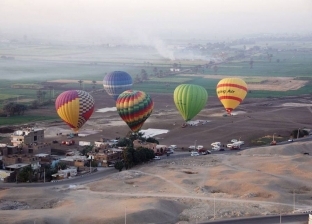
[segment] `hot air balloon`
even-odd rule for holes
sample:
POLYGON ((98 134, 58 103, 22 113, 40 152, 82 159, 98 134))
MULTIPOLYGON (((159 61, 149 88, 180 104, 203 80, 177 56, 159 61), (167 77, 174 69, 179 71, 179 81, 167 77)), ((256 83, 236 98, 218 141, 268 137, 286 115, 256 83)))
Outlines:
POLYGON ((78 131, 90 117, 94 110, 94 98, 88 93, 84 91, 80 90, 71 90, 61 93, 57 98, 55 104, 56 110, 61 119, 65 122, 71 127, 73 131, 77 133, 78 131))
POLYGON ((117 97, 116 105, 117 111, 121 118, 126 122, 129 127, 133 132, 137 132, 139 131, 146 120, 150 115, 152 112, 154 104, 150 96, 144 92, 142 91, 131 90, 127 90, 120 94, 118 98, 117 97))
POLYGON ((175 88, 173 96, 174 98, 174 102, 176 106, 183 118, 186 122, 189 121, 199 113, 205 106, 207 102, 208 97, 208 93, 207 92, 202 86, 191 84, 181 84, 175 88))
POLYGON ((220 80, 218 84, 217 83, 216 91, 219 99, 223 105, 228 114, 231 114, 232 110, 234 110, 243 100, 247 94, 247 85, 244 80, 243 80, 239 78, 225 78, 221 80, 220 80))
POLYGON ((128 73, 121 71, 115 71, 110 73, 109 73, 104 77, 103 82, 103 86, 107 93, 114 98, 115 102, 116 101, 119 95, 123 92, 127 90, 131 89, 132 85, 132 78, 128 73))

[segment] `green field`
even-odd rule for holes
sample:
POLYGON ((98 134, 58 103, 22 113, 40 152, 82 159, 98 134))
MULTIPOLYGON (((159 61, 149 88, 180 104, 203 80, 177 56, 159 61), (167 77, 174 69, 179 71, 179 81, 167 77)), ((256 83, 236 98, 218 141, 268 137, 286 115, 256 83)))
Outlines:
POLYGON ((0 126, 3 125, 14 125, 18 124, 34 122, 50 120, 55 120, 59 118, 56 116, 42 116, 24 115, 20 115, 20 116, 2 117, 0 117, 0 126))
MULTIPOLYGON (((182 83, 189 83, 201 85, 207 90, 210 96, 216 95, 215 88, 220 79, 207 79, 202 77, 190 76, 172 76, 161 78, 153 77, 153 68, 157 67, 158 71, 169 72, 170 67, 175 63, 181 66, 181 70, 193 68, 196 65, 201 65, 198 70, 198 74, 203 75, 208 74, 234 76, 250 76, 244 80, 248 83, 261 83, 262 79, 254 76, 271 77, 297 77, 302 80, 312 80, 312 44, 299 42, 293 43, 275 42, 271 41, 268 45, 274 48, 283 50, 275 50, 269 49, 260 53, 256 53, 251 56, 253 60, 253 68, 250 68, 250 59, 247 57, 220 64, 217 71, 205 66, 210 61, 196 60, 184 60, 172 61, 161 56, 153 48, 139 49, 125 48, 125 49, 101 47, 47 46, 38 46, 32 45, 15 47, 0 45, 1 53, 14 56, 16 60, 0 60, 0 106, 4 100, 21 96, 25 98, 36 99, 37 92, 33 89, 11 88, 13 84, 28 85, 40 85, 40 82, 58 79, 68 79, 97 80, 96 89, 102 88, 102 80, 106 73, 117 70, 127 71, 134 79, 140 75, 142 69, 145 69, 150 79, 142 83, 134 84, 133 89, 145 91, 152 93, 173 93, 175 87, 182 83), (267 54, 272 54, 271 63, 268 59, 267 54), (296 51, 290 50, 296 46, 296 51)), ((274 96, 279 97, 293 95, 308 94, 312 94, 312 83, 308 81, 308 84, 300 89, 293 91, 280 92, 276 91, 253 91, 246 96, 258 98, 274 96)), ((80 89, 79 83, 71 83, 63 86, 69 89, 80 89)), ((83 83, 83 88, 87 91, 92 91, 92 84, 83 83)), ((258 43, 259 46, 265 47, 267 43, 258 43)), ((233 48, 242 49, 241 45, 231 47, 233 48)), ((55 97, 62 91, 55 90, 55 97)), ((234 51, 228 53, 232 55, 234 51)), ((212 51, 210 54, 216 53, 212 51)))

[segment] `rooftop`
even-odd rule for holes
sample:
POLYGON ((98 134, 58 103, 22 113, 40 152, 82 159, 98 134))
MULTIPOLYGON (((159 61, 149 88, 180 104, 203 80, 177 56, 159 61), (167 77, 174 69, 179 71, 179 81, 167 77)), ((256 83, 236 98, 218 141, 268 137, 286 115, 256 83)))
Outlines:
POLYGON ((17 169, 22 168, 28 166, 29 166, 29 164, 23 163, 16 163, 18 164, 14 164, 12 165, 6 166, 6 168, 17 169))

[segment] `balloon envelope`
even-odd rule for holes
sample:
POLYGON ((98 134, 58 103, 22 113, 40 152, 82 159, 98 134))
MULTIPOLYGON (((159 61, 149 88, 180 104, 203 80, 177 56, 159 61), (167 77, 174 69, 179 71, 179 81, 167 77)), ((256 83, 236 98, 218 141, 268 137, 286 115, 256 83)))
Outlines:
POLYGON ((91 116, 94 110, 94 100, 92 96, 88 93, 84 91, 80 90, 71 90, 61 93, 57 98, 55 104, 56 110, 61 119, 65 122, 71 127, 73 131, 77 132, 91 116))
POLYGON ((198 114, 205 106, 207 102, 208 97, 208 93, 207 92, 202 86, 190 84, 181 84, 175 88, 173 96, 174 98, 174 102, 177 108, 184 119, 185 121, 189 121, 190 120, 198 114))
POLYGON ((221 80, 220 80, 218 84, 217 83, 216 91, 219 99, 228 113, 231 113, 243 100, 246 97, 247 93, 247 85, 244 80, 243 80, 239 78, 225 78, 221 80))
POLYGON ((138 132, 141 128, 145 121, 150 115, 152 112, 154 104, 150 96, 144 92, 143 91, 127 90, 120 94, 118 98, 117 97, 116 105, 117 111, 122 119, 126 122, 130 129, 134 132, 138 132))
POLYGON ((117 100, 118 96, 123 92, 127 90, 131 89, 132 85, 132 78, 128 73, 121 71, 115 71, 110 73, 109 73, 104 77, 103 82, 103 86, 107 93, 115 99, 113 100, 117 100))

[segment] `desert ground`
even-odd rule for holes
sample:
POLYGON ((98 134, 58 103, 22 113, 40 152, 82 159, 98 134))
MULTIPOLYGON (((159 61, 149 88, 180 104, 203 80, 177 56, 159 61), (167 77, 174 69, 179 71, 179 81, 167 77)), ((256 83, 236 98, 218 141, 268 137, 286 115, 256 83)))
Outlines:
MULTIPOLYGON (((253 99, 252 94, 233 112, 233 116, 222 117, 225 113, 217 98, 209 97, 207 105, 194 119, 207 121, 208 123, 180 128, 184 121, 176 109, 171 95, 159 94, 150 94, 156 104, 153 113, 141 129, 155 128, 168 130, 168 133, 155 136, 162 144, 179 146, 175 153, 187 153, 188 145, 200 144, 208 148, 212 142, 219 141, 225 144, 234 138, 244 140, 246 149, 228 153, 216 153, 194 157, 189 156, 177 159, 169 159, 165 158, 135 167, 133 169, 115 173, 102 180, 83 185, 68 185, 65 181, 62 187, 36 188, 6 188, 3 184, 0 193, 0 223, 122 223, 146 223, 191 223, 235 217, 291 213, 294 209, 294 193, 295 195, 295 209, 312 209, 312 142, 295 142, 283 145, 259 147, 253 147, 261 137, 266 137, 270 139, 274 136, 278 142, 289 138, 292 130, 300 128, 311 128, 312 95, 295 97, 253 99)), ((120 119, 116 111, 96 112, 98 109, 114 107, 114 101, 100 91, 93 93, 96 101, 96 110, 80 132, 93 133, 85 137, 76 137, 75 140, 94 141, 104 137, 108 139, 125 136, 130 129, 120 119)), ((59 132, 64 132, 69 129, 61 122, 40 122, 35 125, 46 129, 47 141, 64 138, 55 134, 59 132)), ((35 113, 41 114, 56 113, 52 109, 46 108, 35 113)))

